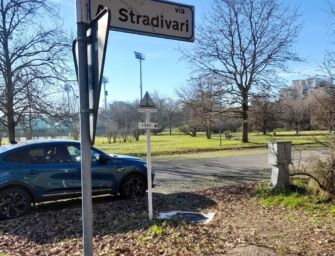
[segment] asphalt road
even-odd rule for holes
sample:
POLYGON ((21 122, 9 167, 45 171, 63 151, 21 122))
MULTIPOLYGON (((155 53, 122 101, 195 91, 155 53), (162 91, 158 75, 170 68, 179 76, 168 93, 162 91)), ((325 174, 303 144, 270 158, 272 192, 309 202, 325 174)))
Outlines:
POLYGON ((156 173, 156 178, 155 180, 157 184, 154 190, 156 192, 165 193, 194 191, 212 187, 215 187, 248 182, 252 182, 264 180, 270 180, 271 172, 271 167, 268 163, 268 158, 267 154, 248 154, 250 155, 229 156, 218 158, 189 159, 163 160, 153 162, 153 168, 156 173))
MULTIPOLYGON (((153 161, 153 168, 156 173, 155 183, 157 183, 154 192, 164 193, 187 192, 200 190, 208 188, 259 181, 270 181, 271 173, 271 165, 268 164, 268 153, 260 153, 258 154, 252 154, 229 156, 214 158, 173 159, 153 161)), ((305 159, 315 157, 322 158, 326 156, 324 148, 317 150, 309 150, 293 153, 292 161, 300 161, 297 159, 305 159)))

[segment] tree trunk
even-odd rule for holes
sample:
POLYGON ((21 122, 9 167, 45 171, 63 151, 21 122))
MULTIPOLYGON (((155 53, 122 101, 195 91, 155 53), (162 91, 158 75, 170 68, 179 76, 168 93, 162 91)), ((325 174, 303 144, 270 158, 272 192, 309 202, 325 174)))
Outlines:
POLYGON ((170 120, 169 125, 169 135, 172 135, 172 124, 170 120))
POLYGON ((13 116, 8 116, 8 137, 10 144, 15 144, 17 143, 15 139, 15 124, 13 116))
POLYGON ((263 120, 262 129, 263 135, 266 135, 267 134, 266 125, 266 121, 264 117, 263 120))
POLYGON ((135 129, 134 134, 135 140, 138 141, 139 141, 140 133, 141 132, 137 129, 135 129))
POLYGON ((206 135, 207 139, 211 139, 211 122, 210 120, 208 126, 206 126, 206 135))
POLYGON ((242 118, 243 122, 242 127, 242 141, 243 143, 247 143, 248 141, 248 98, 247 94, 245 95, 243 95, 242 112, 242 118))
POLYGON ((12 145, 17 143, 15 139, 15 130, 14 109, 14 95, 13 88, 12 71, 10 61, 8 45, 8 39, 6 36, 3 43, 4 47, 5 63, 6 64, 5 69, 5 76, 6 98, 7 115, 8 131, 8 137, 9 141, 12 145))
POLYGON ((107 141, 110 145, 112 137, 112 136, 111 132, 107 132, 107 141))
POLYGON ((296 135, 300 134, 299 133, 299 129, 298 124, 295 124, 296 135))
POLYGON ((191 136, 194 137, 196 137, 197 133, 197 132, 196 128, 192 128, 191 132, 191 136))
POLYGON ((172 117, 173 116, 169 115, 169 135, 172 135, 172 117))
POLYGON ((28 103, 29 105, 29 112, 28 119, 29 117, 28 124, 28 129, 27 136, 27 140, 31 140, 33 136, 32 117, 33 119, 32 110, 32 101, 31 97, 30 86, 27 86, 28 103))
POLYGON ((263 135, 266 135, 267 133, 266 126, 264 124, 262 128, 263 135))

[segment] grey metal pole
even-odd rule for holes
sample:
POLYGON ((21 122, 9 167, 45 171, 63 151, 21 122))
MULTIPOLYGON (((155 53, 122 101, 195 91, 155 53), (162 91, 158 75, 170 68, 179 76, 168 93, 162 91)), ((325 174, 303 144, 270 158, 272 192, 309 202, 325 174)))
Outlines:
POLYGON ((80 134, 81 156, 81 176, 82 198, 82 216, 83 242, 84 256, 93 256, 93 224, 92 201, 91 163, 91 146, 89 128, 89 106, 88 83, 87 51, 87 44, 86 35, 88 18, 87 20, 87 4, 86 0, 76 0, 77 27, 78 59, 78 79, 80 99, 80 134))

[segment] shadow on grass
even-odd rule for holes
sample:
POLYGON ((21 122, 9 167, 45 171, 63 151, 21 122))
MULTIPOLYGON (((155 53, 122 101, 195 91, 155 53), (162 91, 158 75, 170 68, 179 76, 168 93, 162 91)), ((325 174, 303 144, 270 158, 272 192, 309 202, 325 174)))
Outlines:
MULTIPOLYGON (((29 214, 18 219, 3 221, 0 222, 0 237, 4 237, 11 236, 16 239, 25 239, 40 244, 45 244, 63 241, 70 239, 81 239, 82 234, 81 209, 81 199, 74 199, 70 200, 41 204, 33 208, 29 214)), ((123 200, 115 195, 93 198, 93 208, 94 236, 101 236, 115 234, 126 233, 130 231, 137 231, 150 228, 153 225, 161 223, 163 221, 155 219, 152 223, 148 221, 147 204, 147 197, 140 200, 123 200)), ((156 193, 153 196, 154 216, 158 216, 158 212, 165 211, 179 210, 190 211, 203 211, 216 205, 214 201, 204 196, 191 193, 161 194, 156 193)), ((184 225, 184 223, 174 222, 169 223, 172 225, 184 225)))

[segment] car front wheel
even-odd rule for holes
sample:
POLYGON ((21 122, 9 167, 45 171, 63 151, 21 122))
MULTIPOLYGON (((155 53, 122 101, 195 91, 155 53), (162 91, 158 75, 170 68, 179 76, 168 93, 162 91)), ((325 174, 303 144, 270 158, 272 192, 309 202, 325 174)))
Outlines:
POLYGON ((20 188, 7 188, 9 189, 5 189, 0 192, 0 219, 11 219, 19 217, 23 215, 30 209, 31 203, 31 198, 29 194, 24 190, 20 188))
POLYGON ((146 189, 146 181, 144 177, 138 174, 132 174, 125 178, 121 185, 120 192, 121 196, 129 199, 142 197, 145 195, 146 189))

